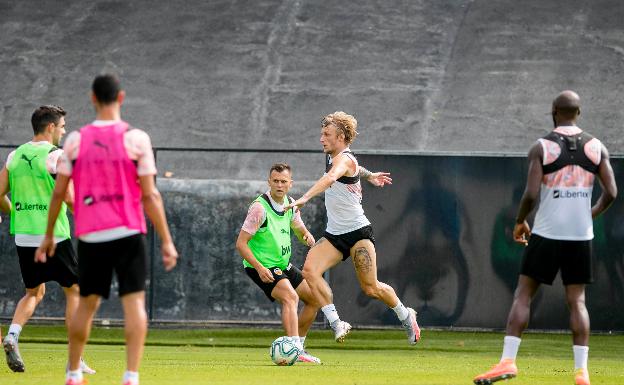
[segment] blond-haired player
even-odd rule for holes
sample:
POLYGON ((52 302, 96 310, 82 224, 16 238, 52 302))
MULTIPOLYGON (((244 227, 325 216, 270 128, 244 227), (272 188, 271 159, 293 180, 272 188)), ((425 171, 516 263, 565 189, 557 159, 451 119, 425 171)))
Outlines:
POLYGON ((332 291, 323 277, 323 273, 351 256, 357 278, 364 293, 373 298, 378 299, 394 310, 403 326, 406 330, 409 344, 415 344, 420 338, 420 330, 416 320, 416 313, 413 309, 405 307, 398 298, 393 288, 377 279, 377 266, 373 230, 369 221, 364 214, 361 203, 362 197, 361 178, 365 179, 375 186, 381 187, 392 182, 389 173, 382 172, 372 173, 359 165, 349 146, 354 140, 357 134, 357 121, 353 116, 341 111, 323 117, 320 140, 326 157, 325 174, 300 198, 292 203, 289 207, 302 207, 313 197, 324 192, 328 221, 324 235, 308 253, 303 270, 303 275, 319 303, 333 330, 337 342, 342 342, 351 329, 351 325, 340 319, 333 303, 332 291))

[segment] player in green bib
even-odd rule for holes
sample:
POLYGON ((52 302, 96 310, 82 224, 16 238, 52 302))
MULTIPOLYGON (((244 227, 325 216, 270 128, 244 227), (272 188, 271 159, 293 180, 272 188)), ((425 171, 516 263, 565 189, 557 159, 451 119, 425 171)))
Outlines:
POLYGON ((251 205, 236 242, 236 248, 242 257, 245 272, 263 291, 270 300, 280 302, 282 306, 282 322, 287 336, 291 337, 302 352, 297 360, 303 362, 320 363, 319 359, 306 352, 303 347, 307 333, 313 322, 319 309, 319 305, 312 294, 299 269, 290 263, 291 251, 291 229, 300 241, 310 247, 315 243, 314 238, 304 225, 299 211, 288 210, 284 211, 284 206, 291 202, 287 194, 292 186, 291 169, 286 163, 276 163, 269 171, 269 191, 257 197, 251 205), (305 303, 301 311, 297 314, 299 298, 305 303))
MULTIPOLYGON (((0 210, 10 212, 10 234, 14 235, 21 273, 26 292, 17 305, 9 331, 3 341, 3 346, 9 368, 16 372, 25 372, 25 365, 19 352, 18 341, 22 329, 45 295, 45 282, 54 281, 59 283, 65 292, 66 300, 65 320, 67 324, 75 311, 79 300, 77 258, 70 239, 70 225, 66 214, 67 205, 63 204, 59 217, 55 224, 54 233, 57 246, 56 258, 51 259, 45 264, 34 262, 35 251, 43 239, 47 225, 48 208, 54 187, 56 171, 62 152, 57 146, 65 132, 65 110, 56 106, 41 106, 34 111, 31 120, 34 133, 33 140, 20 146, 8 156, 6 163, 0 172, 0 210), (10 202, 6 195, 10 192, 11 198, 10 202)), ((84 373, 96 373, 83 362, 82 369, 84 373)), ((66 202, 71 206, 74 197, 66 196, 66 202)))

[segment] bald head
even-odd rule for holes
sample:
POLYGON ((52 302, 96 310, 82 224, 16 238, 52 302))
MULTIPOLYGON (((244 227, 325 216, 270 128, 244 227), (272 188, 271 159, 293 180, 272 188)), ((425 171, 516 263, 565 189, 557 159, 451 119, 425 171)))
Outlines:
POLYGON ((552 107, 553 118, 555 119, 557 125, 557 122, 575 120, 580 113, 580 98, 576 92, 569 90, 567 90, 562 92, 553 100, 552 107))

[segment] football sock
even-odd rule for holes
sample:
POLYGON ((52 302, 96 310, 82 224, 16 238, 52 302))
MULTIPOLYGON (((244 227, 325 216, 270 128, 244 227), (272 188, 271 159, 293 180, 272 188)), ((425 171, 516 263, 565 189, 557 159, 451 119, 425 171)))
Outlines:
POLYGON ((400 300, 397 305, 393 308, 392 309, 396 314, 398 318, 401 322, 405 321, 408 317, 409 313, 407 309, 402 303, 400 300))
POLYGON ((305 342, 306 336, 300 336, 299 339, 301 343, 302 347, 306 346, 305 345, 305 342))
POLYGON ((125 384, 129 382, 132 384, 139 384, 139 373, 126 370, 123 377, 122 384, 125 384))
POLYGON ((17 324, 11 324, 9 329, 8 334, 12 334, 14 335, 16 339, 18 339, 22 329, 21 325, 17 324))
POLYGON ((68 380, 72 380, 77 383, 79 383, 83 381, 83 374, 81 370, 79 369, 80 370, 72 371, 67 370, 66 379, 68 380))
POLYGON ((589 346, 584 346, 574 345, 573 348, 575 366, 575 370, 580 368, 587 369, 588 355, 589 346))
POLYGON ((521 342, 520 338, 513 336, 504 336, 504 345, 501 360, 508 359, 516 360, 517 353, 521 342))
POLYGON ((303 350, 303 345, 300 340, 298 336, 292 336, 288 337, 291 338, 295 345, 300 351, 303 350))
POLYGON ((329 304, 327 305, 322 307, 321 309, 330 324, 333 324, 334 322, 339 320, 339 317, 334 304, 329 304))

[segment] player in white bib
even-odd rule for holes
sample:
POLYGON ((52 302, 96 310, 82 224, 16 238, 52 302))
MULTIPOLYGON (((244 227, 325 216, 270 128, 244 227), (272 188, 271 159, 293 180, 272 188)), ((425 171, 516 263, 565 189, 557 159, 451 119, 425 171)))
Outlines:
POLYGON ((326 155, 326 165, 325 174, 299 199, 287 207, 301 207, 313 197, 324 192, 328 221, 324 236, 309 250, 303 269, 303 275, 321 306, 321 309, 332 327, 337 342, 342 342, 351 329, 351 325, 340 319, 333 303, 333 293, 322 275, 328 270, 347 258, 352 258, 357 278, 364 293, 373 298, 378 299, 394 310, 406 331, 409 344, 415 344, 420 338, 420 330, 416 320, 416 313, 413 309, 405 307, 398 298, 393 288, 377 279, 377 266, 373 230, 361 206, 362 194, 360 178, 364 178, 374 185, 380 187, 392 183, 389 174, 382 172, 372 173, 359 165, 349 146, 357 135, 357 122, 355 118, 341 111, 325 116, 322 122, 320 142, 326 155))
POLYGON ((591 385, 587 369, 589 333, 589 316, 585 303, 585 285, 593 282, 592 259, 593 220, 609 207, 617 195, 617 189, 607 150, 601 142, 576 126, 576 121, 580 113, 580 98, 574 91, 564 91, 555 98, 552 105, 552 113, 555 129, 531 146, 528 154, 529 168, 526 188, 520 204, 513 233, 515 241, 526 245, 520 274, 512 306, 508 318, 501 361, 490 370, 473 378, 475 384, 484 385, 500 380, 514 377, 518 374, 515 362, 523 331, 529 323, 531 302, 541 284, 551 285, 559 270, 565 289, 567 305, 570 310, 570 327, 573 337, 573 349, 576 385, 591 385), (599 179, 603 193, 592 207, 591 201, 595 175, 599 179), (539 204, 532 233, 526 219, 538 201, 539 194, 539 204))

